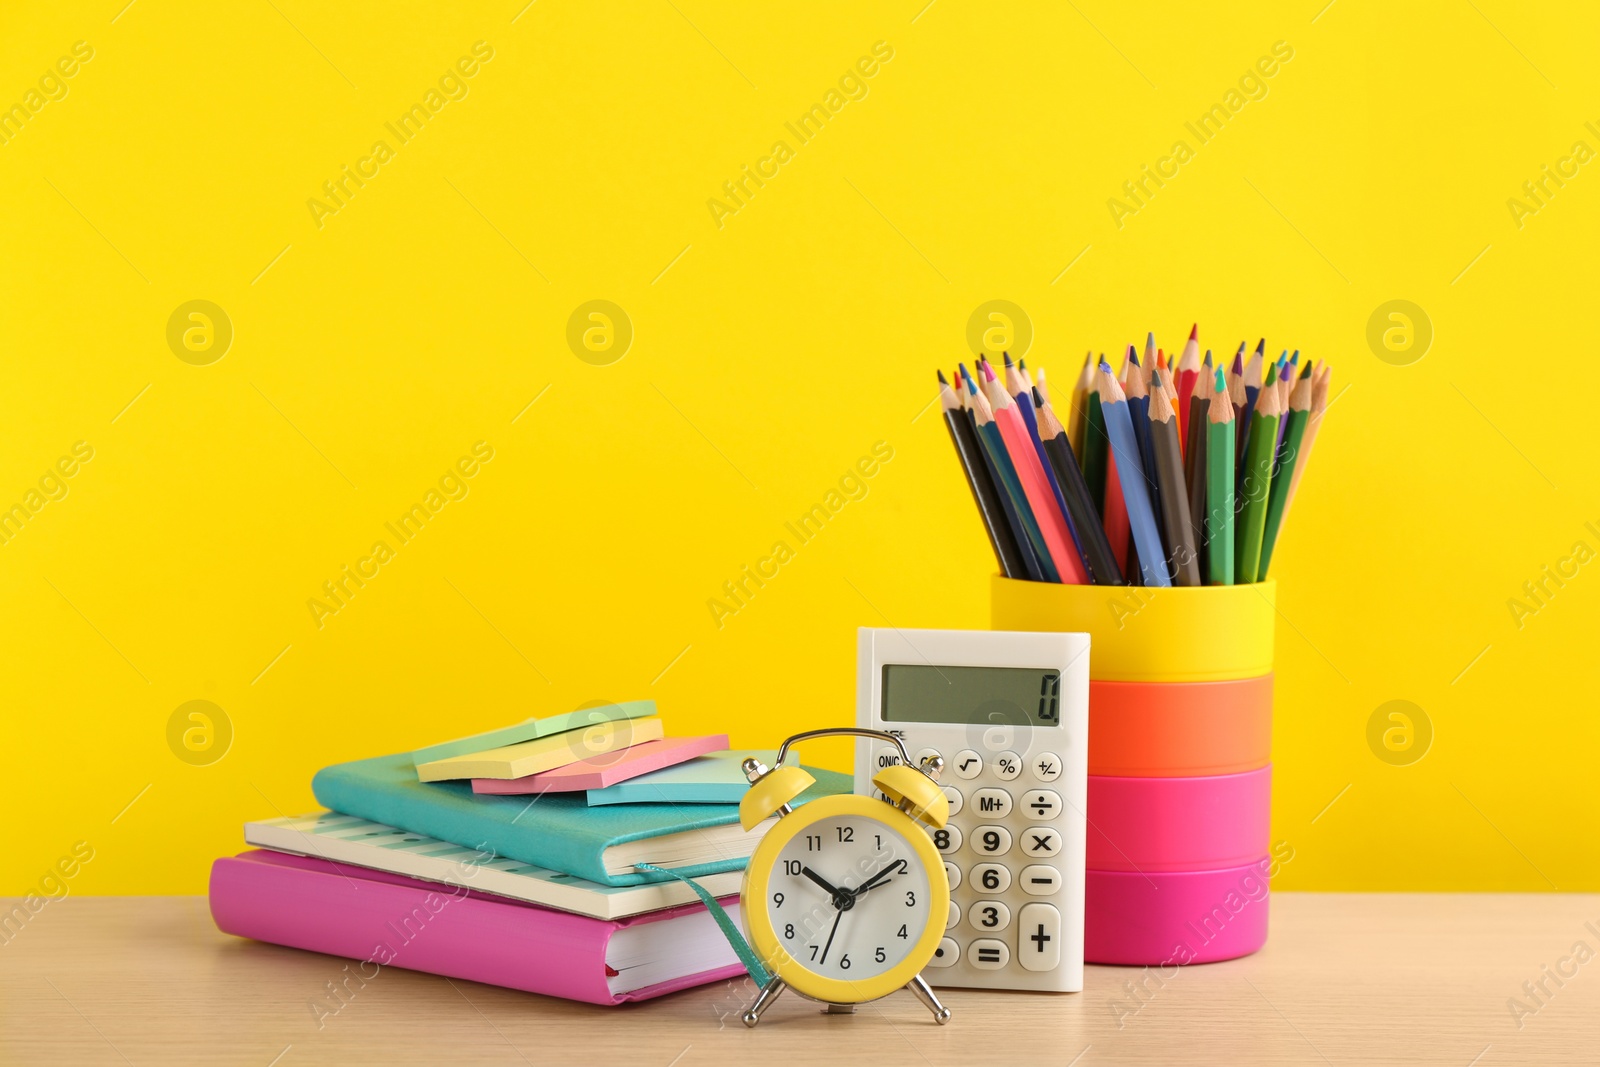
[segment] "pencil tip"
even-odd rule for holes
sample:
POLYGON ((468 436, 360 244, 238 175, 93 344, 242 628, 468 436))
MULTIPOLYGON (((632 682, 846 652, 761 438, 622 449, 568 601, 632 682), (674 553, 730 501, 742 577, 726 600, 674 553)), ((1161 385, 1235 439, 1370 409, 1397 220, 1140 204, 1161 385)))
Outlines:
POLYGON ((1013 367, 1013 362, 1009 356, 1008 352, 1002 352, 1004 366, 1008 369, 1013 367))
POLYGON ((1265 338, 1261 338, 1258 342, 1256 349, 1256 353, 1259 355, 1264 353, 1265 338))
POLYGON ((1208 366, 1212 365, 1213 359, 1212 349, 1207 349, 1204 358, 1204 364, 1208 366))
POLYGON ((1102 358, 1098 364, 1099 370, 1107 374, 1111 374, 1112 370, 1108 362, 1104 359, 1102 353, 1102 358))
POLYGON ((941 385, 947 385, 948 383, 941 370, 936 370, 937 379, 941 385))
POLYGON ((1300 378, 1304 379, 1310 377, 1312 373, 1312 361, 1308 359, 1300 374, 1300 378))
POLYGON ((1232 373, 1239 375, 1243 373, 1243 359, 1241 354, 1236 354, 1233 361, 1231 369, 1232 373))
POLYGON ((1226 385, 1224 373, 1221 367, 1217 367, 1215 378, 1215 390, 1220 393, 1226 391, 1226 385))
POLYGON ((1030 391, 1036 408, 1042 408, 1044 403, 1038 388, 1034 386, 1030 391))
POLYGON ((1191 332, 1188 339, 1192 341, 1197 341, 1197 323, 1192 325, 1191 332))

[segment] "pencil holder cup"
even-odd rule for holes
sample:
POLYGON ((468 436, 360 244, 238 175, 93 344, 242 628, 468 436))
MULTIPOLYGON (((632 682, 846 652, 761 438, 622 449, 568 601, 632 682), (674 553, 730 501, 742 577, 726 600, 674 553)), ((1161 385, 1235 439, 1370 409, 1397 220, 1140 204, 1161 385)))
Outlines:
POLYGON ((1269 855, 1271 710, 1275 584, 1271 581, 1247 585, 1157 588, 1058 584, 993 577, 990 619, 995 630, 1081 632, 1091 634, 1088 820, 1092 829, 1087 849, 1085 891, 1085 960, 1097 963, 1165 966, 1236 958, 1259 950, 1267 936, 1267 876, 1276 867, 1269 855))

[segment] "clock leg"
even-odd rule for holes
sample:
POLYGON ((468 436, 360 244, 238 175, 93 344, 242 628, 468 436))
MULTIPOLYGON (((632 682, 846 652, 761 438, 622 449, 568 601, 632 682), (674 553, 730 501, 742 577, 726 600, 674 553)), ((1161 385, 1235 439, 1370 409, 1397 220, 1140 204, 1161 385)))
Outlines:
POLYGON ((761 1016, 787 985, 781 978, 774 976, 762 990, 751 1006, 742 1016, 742 1020, 747 1027, 753 1027, 757 1025, 761 1016))
POLYGON ((947 1023, 951 1016, 950 1010, 942 1005, 932 990, 919 973, 911 979, 907 986, 920 1001, 932 1012, 937 1023, 942 1026, 947 1023))

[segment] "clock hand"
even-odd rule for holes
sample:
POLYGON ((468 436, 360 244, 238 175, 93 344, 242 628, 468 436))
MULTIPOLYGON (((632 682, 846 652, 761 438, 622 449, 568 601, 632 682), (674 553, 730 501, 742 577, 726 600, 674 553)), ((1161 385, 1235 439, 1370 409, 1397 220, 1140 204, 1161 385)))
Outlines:
POLYGON ((830 897, 837 898, 841 895, 841 890, 832 885, 807 866, 801 867, 801 873, 829 893, 830 897))
POLYGON ((819 965, 825 964, 828 952, 845 910, 841 908, 836 914, 835 922, 830 930, 830 934, 823 950, 819 965))
POLYGON ((905 869, 907 861, 900 859, 890 864, 867 881, 853 890, 853 895, 857 897, 870 890, 881 886, 889 875, 905 869))

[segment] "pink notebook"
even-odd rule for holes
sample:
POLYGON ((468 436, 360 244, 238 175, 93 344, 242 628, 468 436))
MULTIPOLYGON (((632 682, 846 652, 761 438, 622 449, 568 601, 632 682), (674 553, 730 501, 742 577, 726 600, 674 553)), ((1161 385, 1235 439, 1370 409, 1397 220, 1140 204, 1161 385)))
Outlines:
POLYGON ((599 789, 654 771, 682 763, 699 756, 729 749, 727 734, 701 737, 665 738, 641 743, 617 752, 603 754, 562 767, 514 779, 472 779, 473 792, 481 794, 532 794, 548 792, 569 792, 599 789))
MULTIPOLYGON (((358 972, 368 980, 386 965, 603 1005, 646 999, 745 973, 705 906, 695 903, 616 921, 594 919, 436 883, 295 855, 256 850, 214 860, 210 881, 210 906, 217 928, 232 935, 363 961, 358 972)), ((737 921, 737 897, 722 901, 737 921)))

